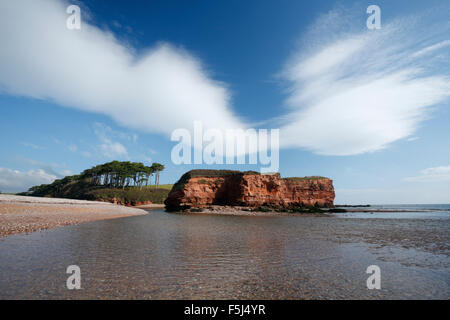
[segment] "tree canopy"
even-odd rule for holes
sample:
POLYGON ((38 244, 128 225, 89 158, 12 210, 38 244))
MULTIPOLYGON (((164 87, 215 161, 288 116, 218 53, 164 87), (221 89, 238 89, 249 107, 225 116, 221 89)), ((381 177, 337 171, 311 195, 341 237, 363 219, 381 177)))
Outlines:
POLYGON ((84 170, 80 175, 67 176, 62 179, 58 179, 53 182, 54 183, 31 187, 28 191, 36 194, 47 193, 51 190, 56 192, 65 185, 73 181, 86 181, 90 184, 112 188, 123 188, 131 186, 142 188, 142 186, 147 185, 152 182, 150 180, 153 175, 155 176, 155 184, 159 185, 159 173, 164 170, 164 165, 158 163, 154 163, 150 166, 147 166, 140 162, 120 161, 112 161, 107 163, 94 166, 94 167, 84 170))

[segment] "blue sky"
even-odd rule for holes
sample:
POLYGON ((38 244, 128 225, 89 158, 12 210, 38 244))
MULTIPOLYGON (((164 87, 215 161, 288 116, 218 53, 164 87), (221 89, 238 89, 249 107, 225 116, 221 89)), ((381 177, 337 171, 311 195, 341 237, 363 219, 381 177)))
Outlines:
MULTIPOLYGON (((186 170, 208 167, 204 165, 173 165, 170 154, 175 142, 170 141, 170 133, 174 128, 190 126, 191 120, 201 117, 213 127, 252 126, 266 128, 281 128, 280 172, 282 176, 324 175, 334 179, 337 203, 450 203, 450 115, 449 4, 444 1, 397 1, 357 2, 313 1, 80 1, 72 2, 38 0, 32 3, 17 1, 0 4, 0 40, 5 49, 0 55, 0 190, 4 192, 22 191, 35 184, 46 183, 57 177, 78 173, 87 168, 113 159, 164 163, 167 169, 161 174, 161 183, 174 183, 186 170), (82 14, 82 29, 68 31, 65 26, 66 8, 71 3, 79 4, 82 14), (382 29, 369 31, 366 27, 367 6, 376 3, 381 9, 382 29)), ((215 165, 212 167, 242 170, 258 170, 256 165, 215 165)))

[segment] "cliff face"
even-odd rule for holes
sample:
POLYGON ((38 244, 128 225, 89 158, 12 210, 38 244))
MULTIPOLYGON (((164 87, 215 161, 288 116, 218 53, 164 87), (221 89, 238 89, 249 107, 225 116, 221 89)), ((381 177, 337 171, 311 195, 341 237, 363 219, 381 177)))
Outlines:
POLYGON ((186 173, 174 186, 165 202, 166 208, 170 210, 178 210, 203 207, 210 205, 227 205, 253 207, 266 206, 277 208, 286 208, 300 206, 309 206, 332 207, 335 195, 331 179, 321 177, 287 178, 282 179, 279 174, 261 174, 254 172, 245 172, 222 170, 193 170, 186 173))

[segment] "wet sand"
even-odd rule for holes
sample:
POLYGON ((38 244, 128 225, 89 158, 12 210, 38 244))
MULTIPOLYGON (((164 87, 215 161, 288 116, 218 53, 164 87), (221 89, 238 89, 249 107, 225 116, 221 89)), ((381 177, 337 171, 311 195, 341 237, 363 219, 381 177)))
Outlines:
POLYGON ((75 224, 92 221, 116 218, 147 214, 145 210, 121 206, 108 203, 92 201, 65 199, 31 197, 8 195, 0 195, 0 237, 4 237, 10 235, 20 233, 30 233, 36 231, 75 224))

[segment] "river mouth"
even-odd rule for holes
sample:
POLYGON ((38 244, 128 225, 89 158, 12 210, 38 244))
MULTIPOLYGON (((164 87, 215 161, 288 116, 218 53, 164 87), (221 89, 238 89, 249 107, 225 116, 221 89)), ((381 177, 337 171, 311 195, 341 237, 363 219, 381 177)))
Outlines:
POLYGON ((448 299, 450 295, 450 258, 449 241, 450 219, 368 219, 333 217, 268 216, 263 217, 194 215, 168 214, 161 210, 150 210, 148 215, 92 222, 23 235, 15 235, 0 240, 0 298, 29 299, 411 299, 448 299), (81 290, 68 290, 66 286, 68 265, 78 265, 81 270, 81 290), (366 268, 371 265, 379 265, 382 274, 380 290, 368 290, 366 268))

